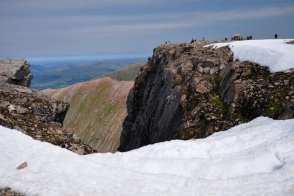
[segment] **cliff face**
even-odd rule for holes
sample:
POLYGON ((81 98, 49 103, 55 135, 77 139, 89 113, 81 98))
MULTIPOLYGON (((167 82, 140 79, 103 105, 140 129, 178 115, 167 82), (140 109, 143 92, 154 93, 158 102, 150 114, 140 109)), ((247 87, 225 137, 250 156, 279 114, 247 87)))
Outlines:
POLYGON ((63 128, 62 125, 64 118, 68 109, 69 105, 59 101, 55 101, 49 98, 42 93, 38 91, 27 88, 32 78, 29 70, 29 66, 24 60, 23 63, 16 63, 21 61, 11 60, 1 61, 0 66, 0 125, 10 128, 18 130, 30 136, 35 139, 48 142, 68 149, 79 154, 87 154, 94 151, 88 146, 81 143, 79 139, 71 132, 63 128))
POLYGON ((115 152, 118 148, 123 121, 126 116, 126 101, 128 93, 133 85, 133 81, 117 81, 107 77, 98 79, 73 85, 65 88, 57 89, 49 89, 42 91, 46 94, 57 100, 69 103, 70 106, 64 121, 64 127, 71 130, 79 136, 82 142, 86 143, 99 152, 115 152))
POLYGON ((215 132, 224 130, 241 123, 246 122, 258 116, 268 116, 277 119, 294 118, 294 73, 271 73, 268 68, 248 62, 233 61, 233 55, 228 46, 217 49, 210 47, 203 47, 208 42, 196 42, 191 44, 187 43, 163 45, 155 49, 152 57, 146 65, 142 68, 128 97, 127 104, 128 115, 124 121, 119 150, 126 151, 150 144, 173 139, 183 139, 200 138, 208 136, 215 132))

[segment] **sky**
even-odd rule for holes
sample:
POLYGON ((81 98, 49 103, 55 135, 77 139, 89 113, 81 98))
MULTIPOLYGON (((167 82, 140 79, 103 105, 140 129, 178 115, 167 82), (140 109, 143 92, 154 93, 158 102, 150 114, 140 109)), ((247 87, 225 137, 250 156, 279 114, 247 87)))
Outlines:
POLYGON ((238 33, 246 36, 251 35, 256 39, 272 38, 276 32, 280 38, 294 38, 294 0, 288 0, 183 0, 82 0, 0 0, 0 57, 37 57, 60 56, 95 55, 151 55, 153 48, 166 41, 177 42, 189 41, 193 38, 198 39, 220 40, 238 33))

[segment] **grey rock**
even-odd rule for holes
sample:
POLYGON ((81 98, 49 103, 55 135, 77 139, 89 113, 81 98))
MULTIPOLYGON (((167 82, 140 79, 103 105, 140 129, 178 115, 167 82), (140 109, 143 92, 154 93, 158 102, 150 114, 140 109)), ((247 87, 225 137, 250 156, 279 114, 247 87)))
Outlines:
POLYGON ((29 87, 33 76, 30 71, 29 67, 30 67, 27 61, 23 60, 7 59, 2 59, 4 60, 0 60, 0 81, 3 82, 29 87))
POLYGON ((210 73, 208 74, 212 75, 218 72, 219 70, 219 68, 217 67, 212 68, 210 69, 210 73))
POLYGON ((23 162, 23 163, 19 165, 16 169, 19 170, 26 168, 28 166, 27 162, 23 162))
POLYGON ((210 72, 210 68, 209 67, 205 67, 203 70, 203 71, 205 74, 209 74, 210 72))
POLYGON ((205 67, 211 68, 215 67, 216 63, 215 64, 215 60, 211 59, 206 59, 205 61, 204 59, 203 66, 203 67, 207 68, 205 67))

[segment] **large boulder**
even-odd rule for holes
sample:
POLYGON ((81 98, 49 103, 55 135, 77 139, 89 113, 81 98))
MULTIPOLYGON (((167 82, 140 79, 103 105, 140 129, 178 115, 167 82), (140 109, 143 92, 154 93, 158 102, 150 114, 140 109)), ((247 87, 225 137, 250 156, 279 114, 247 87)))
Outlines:
POLYGON ((4 60, 0 60, 0 81, 12 84, 14 84, 22 86, 29 87, 31 83, 33 76, 30 71, 30 67, 27 61, 23 60, 7 59, 2 59, 4 60))

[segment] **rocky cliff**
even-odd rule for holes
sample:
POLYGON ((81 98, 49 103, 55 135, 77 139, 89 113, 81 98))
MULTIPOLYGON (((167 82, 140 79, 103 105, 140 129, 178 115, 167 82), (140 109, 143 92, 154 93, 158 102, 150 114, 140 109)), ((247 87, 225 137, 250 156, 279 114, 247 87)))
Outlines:
POLYGON ((277 119, 294 118, 294 72, 285 72, 271 73, 268 68, 249 62, 234 61, 232 52, 228 46, 216 49, 211 47, 202 47, 210 43, 204 42, 169 44, 162 45, 155 49, 152 57, 146 65, 142 68, 128 97, 127 104, 128 115, 124 121, 119 150, 126 151, 150 144, 173 139, 186 139, 207 137, 215 132, 225 130, 238 124, 246 122, 258 116, 267 116, 277 119))
POLYGON ((2 82, 24 86, 29 87, 33 76, 31 73, 29 68, 30 68, 29 64, 24 60, 7 59, 4 59, 0 60, 0 69, 1 67, 0 74, 0 82, 2 82))
POLYGON ((99 152, 115 152, 117 149, 119 144, 123 121, 127 114, 126 107, 126 102, 127 96, 134 83, 133 81, 120 81, 114 80, 108 77, 98 79, 73 85, 59 89, 48 89, 43 91, 44 93, 57 100, 69 103, 70 106, 64 121, 64 127, 74 132, 80 137, 82 142, 86 143, 99 152))
POLYGON ((81 143, 78 137, 68 130, 64 129, 62 125, 65 115, 68 109, 69 105, 58 101, 54 101, 38 91, 26 87, 29 86, 32 76, 32 75, 29 69, 29 65, 25 61, 11 60, 9 59, 0 61, 0 125, 18 130, 38 140, 44 141, 63 147, 80 154, 87 154, 94 151, 88 146, 81 143))

